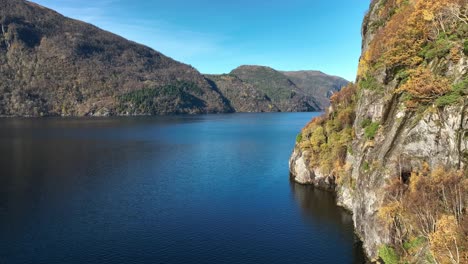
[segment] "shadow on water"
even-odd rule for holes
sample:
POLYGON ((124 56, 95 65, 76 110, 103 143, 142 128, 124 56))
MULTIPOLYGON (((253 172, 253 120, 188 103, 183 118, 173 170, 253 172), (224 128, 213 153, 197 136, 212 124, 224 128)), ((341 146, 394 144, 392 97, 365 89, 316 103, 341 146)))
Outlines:
POLYGON ((362 248, 362 243, 354 232, 352 215, 349 212, 342 208, 337 206, 336 200, 336 196, 331 192, 318 189, 310 185, 302 185, 290 180, 291 190, 295 200, 300 208, 304 221, 315 228, 324 229, 330 228, 338 230, 345 237, 354 237, 353 248, 353 255, 354 263, 370 263, 367 259, 362 248))

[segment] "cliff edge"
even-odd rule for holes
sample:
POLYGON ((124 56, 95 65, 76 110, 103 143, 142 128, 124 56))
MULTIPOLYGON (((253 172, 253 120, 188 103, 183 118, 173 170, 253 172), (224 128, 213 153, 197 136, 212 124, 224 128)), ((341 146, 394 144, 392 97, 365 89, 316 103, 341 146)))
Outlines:
POLYGON ((352 212, 356 231, 363 241, 366 253, 373 260, 379 259, 387 263, 468 263, 468 220, 466 207, 467 203, 468 173, 468 74, 468 2, 464 0, 374 0, 364 20, 362 30, 363 42, 358 74, 355 84, 351 84, 331 97, 331 105, 324 116, 314 119, 298 134, 295 148, 290 160, 291 179, 303 184, 312 184, 337 191, 338 203, 352 212))

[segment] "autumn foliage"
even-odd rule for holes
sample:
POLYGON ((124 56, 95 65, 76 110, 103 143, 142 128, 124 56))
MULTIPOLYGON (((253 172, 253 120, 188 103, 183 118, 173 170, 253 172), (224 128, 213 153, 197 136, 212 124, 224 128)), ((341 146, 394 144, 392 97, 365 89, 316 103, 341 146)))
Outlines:
POLYGON ((451 85, 448 79, 444 77, 436 75, 426 67, 419 67, 413 70, 409 70, 409 75, 412 77, 409 77, 408 81, 401 86, 400 91, 404 91, 411 95, 415 99, 419 101, 429 101, 434 99, 440 96, 445 94, 451 90, 451 85))
POLYGON ((438 38, 442 32, 446 35, 453 34, 460 26, 468 22, 467 13, 468 5, 466 1, 462 0, 415 0, 411 1, 387 0, 380 8, 380 17, 383 21, 384 26, 378 28, 368 50, 364 54, 361 60, 360 66, 366 70, 360 70, 361 76, 364 76, 371 67, 384 67, 388 69, 403 67, 414 67, 422 63, 424 59, 420 53, 424 46, 438 38))
POLYGON ((352 128, 355 118, 356 87, 353 83, 347 86, 342 88, 341 91, 332 95, 330 109, 323 115, 314 119, 305 127, 301 133, 301 140, 299 143, 302 149, 310 151, 313 154, 309 165, 314 168, 319 167, 323 173, 335 176, 338 179, 346 164, 345 164, 348 148, 354 136, 354 132, 352 128))
POLYGON ((443 58, 456 64, 463 58, 466 51, 464 47, 468 36, 468 1, 464 0, 388 0, 379 2, 378 12, 380 20, 372 22, 370 27, 373 32, 374 36, 368 48, 363 54, 360 61, 358 73, 360 79, 364 79, 368 76, 372 76, 377 72, 386 71, 387 77, 396 77, 400 82, 400 89, 396 89, 395 92, 405 92, 412 97, 411 105, 430 102, 450 91, 451 80, 434 70, 430 62, 434 60, 443 58))
POLYGON ((394 247, 411 263, 416 261, 414 252, 409 252, 410 248, 403 246, 410 241, 418 238, 425 242, 418 245, 418 250, 422 250, 424 246, 428 247, 432 259, 438 263, 468 263, 468 219, 466 210, 468 199, 466 192, 468 188, 468 179, 463 171, 447 170, 441 167, 431 171, 427 165, 418 172, 412 172, 409 184, 405 184, 400 177, 395 177, 389 185, 385 205, 381 208, 379 215, 383 222, 388 225, 393 232, 394 247))

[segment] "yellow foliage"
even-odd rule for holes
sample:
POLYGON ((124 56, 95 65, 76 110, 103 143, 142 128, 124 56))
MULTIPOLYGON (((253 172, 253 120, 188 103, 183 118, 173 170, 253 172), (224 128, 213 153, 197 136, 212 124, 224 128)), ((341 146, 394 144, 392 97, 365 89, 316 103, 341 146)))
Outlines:
POLYGON ((450 53, 450 58, 452 62, 456 63, 463 57, 462 52, 460 47, 455 46, 451 48, 450 53))
POLYGON ((467 238, 463 236, 463 232, 458 225, 456 220, 454 216, 448 215, 442 215, 438 220, 436 226, 436 231, 429 236, 430 246, 432 252, 437 261, 442 264, 457 263, 466 263, 468 260, 466 254, 463 250, 467 245, 467 238))
POLYGON ((358 72, 358 77, 362 77, 366 76, 369 70, 369 65, 371 58, 371 51, 368 49, 363 55, 360 59, 359 63, 358 72))
POLYGON ((411 194, 412 193, 416 193, 418 191, 418 187, 421 181, 421 174, 416 172, 412 172, 411 175, 410 179, 411 179, 409 186, 411 194))
POLYGON ((423 12, 422 12, 424 20, 428 21, 432 21, 433 20, 435 16, 434 15, 431 11, 427 10, 423 10, 423 12))
POLYGON ((304 149, 311 151, 311 157, 309 160, 309 166, 313 168, 319 168, 323 173, 332 175, 337 179, 344 173, 344 169, 348 146, 351 142, 353 138, 353 129, 350 127, 354 124, 355 115, 356 85, 350 84, 331 96, 331 106, 329 111, 321 117, 313 119, 302 131, 302 137, 300 145, 304 149))
POLYGON ((423 175, 427 175, 429 174, 431 169, 429 163, 425 162, 423 162, 421 172, 423 175))
POLYGON ((402 209, 402 205, 400 201, 393 201, 395 202, 391 202, 380 208, 378 215, 383 222, 388 225, 392 224, 394 218, 401 214, 402 209))

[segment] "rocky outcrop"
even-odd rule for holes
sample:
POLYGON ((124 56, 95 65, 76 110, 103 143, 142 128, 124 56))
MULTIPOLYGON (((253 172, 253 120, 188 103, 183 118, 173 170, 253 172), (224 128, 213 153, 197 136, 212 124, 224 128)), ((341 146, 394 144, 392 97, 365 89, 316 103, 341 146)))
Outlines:
MULTIPOLYGON (((421 116, 406 113, 397 109, 391 119, 384 123, 382 130, 371 147, 366 144, 367 140, 358 136, 362 131, 357 131, 358 138, 353 141, 353 153, 347 156, 347 163, 352 165, 351 179, 357 186, 341 185, 337 190, 339 204, 352 211, 357 233, 362 237, 368 254, 375 257, 375 253, 380 245, 390 243, 390 237, 387 229, 383 227, 377 216, 386 195, 385 188, 390 180, 397 175, 409 176, 411 172, 421 170, 425 162, 435 168, 439 166, 465 169, 467 164, 463 155, 468 152, 468 141, 465 134, 468 130, 467 101, 462 105, 453 106, 426 113, 421 116), (369 163, 372 168, 367 172, 362 168, 369 163)), ((370 117, 380 119, 383 117, 377 114, 370 117)), ((358 116, 368 113, 358 112, 358 116)))
MULTIPOLYGON (((421 46, 421 50, 416 50, 414 61, 424 60, 419 64, 407 63, 394 68, 387 66, 382 68, 382 61, 390 65, 394 50, 372 60, 372 55, 381 51, 376 48, 375 38, 379 37, 379 42, 385 41, 386 26, 404 22, 394 21, 392 15, 407 11, 406 16, 417 16, 418 8, 436 7, 437 1, 416 1, 408 3, 394 3, 382 0, 374 0, 363 24, 363 54, 359 68, 360 74, 357 79, 356 101, 352 107, 352 137, 345 139, 347 148, 344 159, 337 142, 343 142, 341 131, 347 129, 346 125, 336 128, 345 113, 349 114, 350 107, 343 107, 342 95, 338 96, 325 116, 308 124, 304 129, 290 159, 290 170, 293 180, 303 184, 313 184, 320 187, 327 183, 326 187, 336 190, 339 204, 352 212, 356 232, 362 239, 366 253, 372 259, 377 259, 380 246, 396 244, 395 230, 384 223, 379 215, 385 204, 390 182, 398 179, 404 187, 409 185, 413 173, 429 168, 442 168, 460 171, 467 177, 468 173, 468 70, 466 50, 460 52, 459 43, 463 43, 463 39, 456 35, 451 38, 454 42, 452 51, 435 49, 439 53, 436 58, 430 52, 422 57, 422 53, 433 48, 431 40, 421 46), (322 162, 337 158, 336 166, 323 174, 317 172, 324 171, 322 162), (448 86, 441 88, 445 90, 434 97, 433 87, 443 82, 448 86), (430 73, 421 79, 415 73, 422 69, 430 73), (430 91, 429 95, 423 94, 423 86, 430 91), (318 137, 316 132, 325 131, 318 137), (337 179, 327 181, 323 179, 337 179)), ((443 7, 437 6, 434 12, 443 12, 443 7)))
POLYGON ((313 185, 322 189, 333 190, 335 187, 335 180, 333 176, 320 172, 320 168, 314 167, 311 168, 309 165, 309 159, 313 158, 310 152, 301 150, 300 148, 295 148, 289 162, 290 172, 291 178, 296 182, 302 184, 309 184, 313 185))

